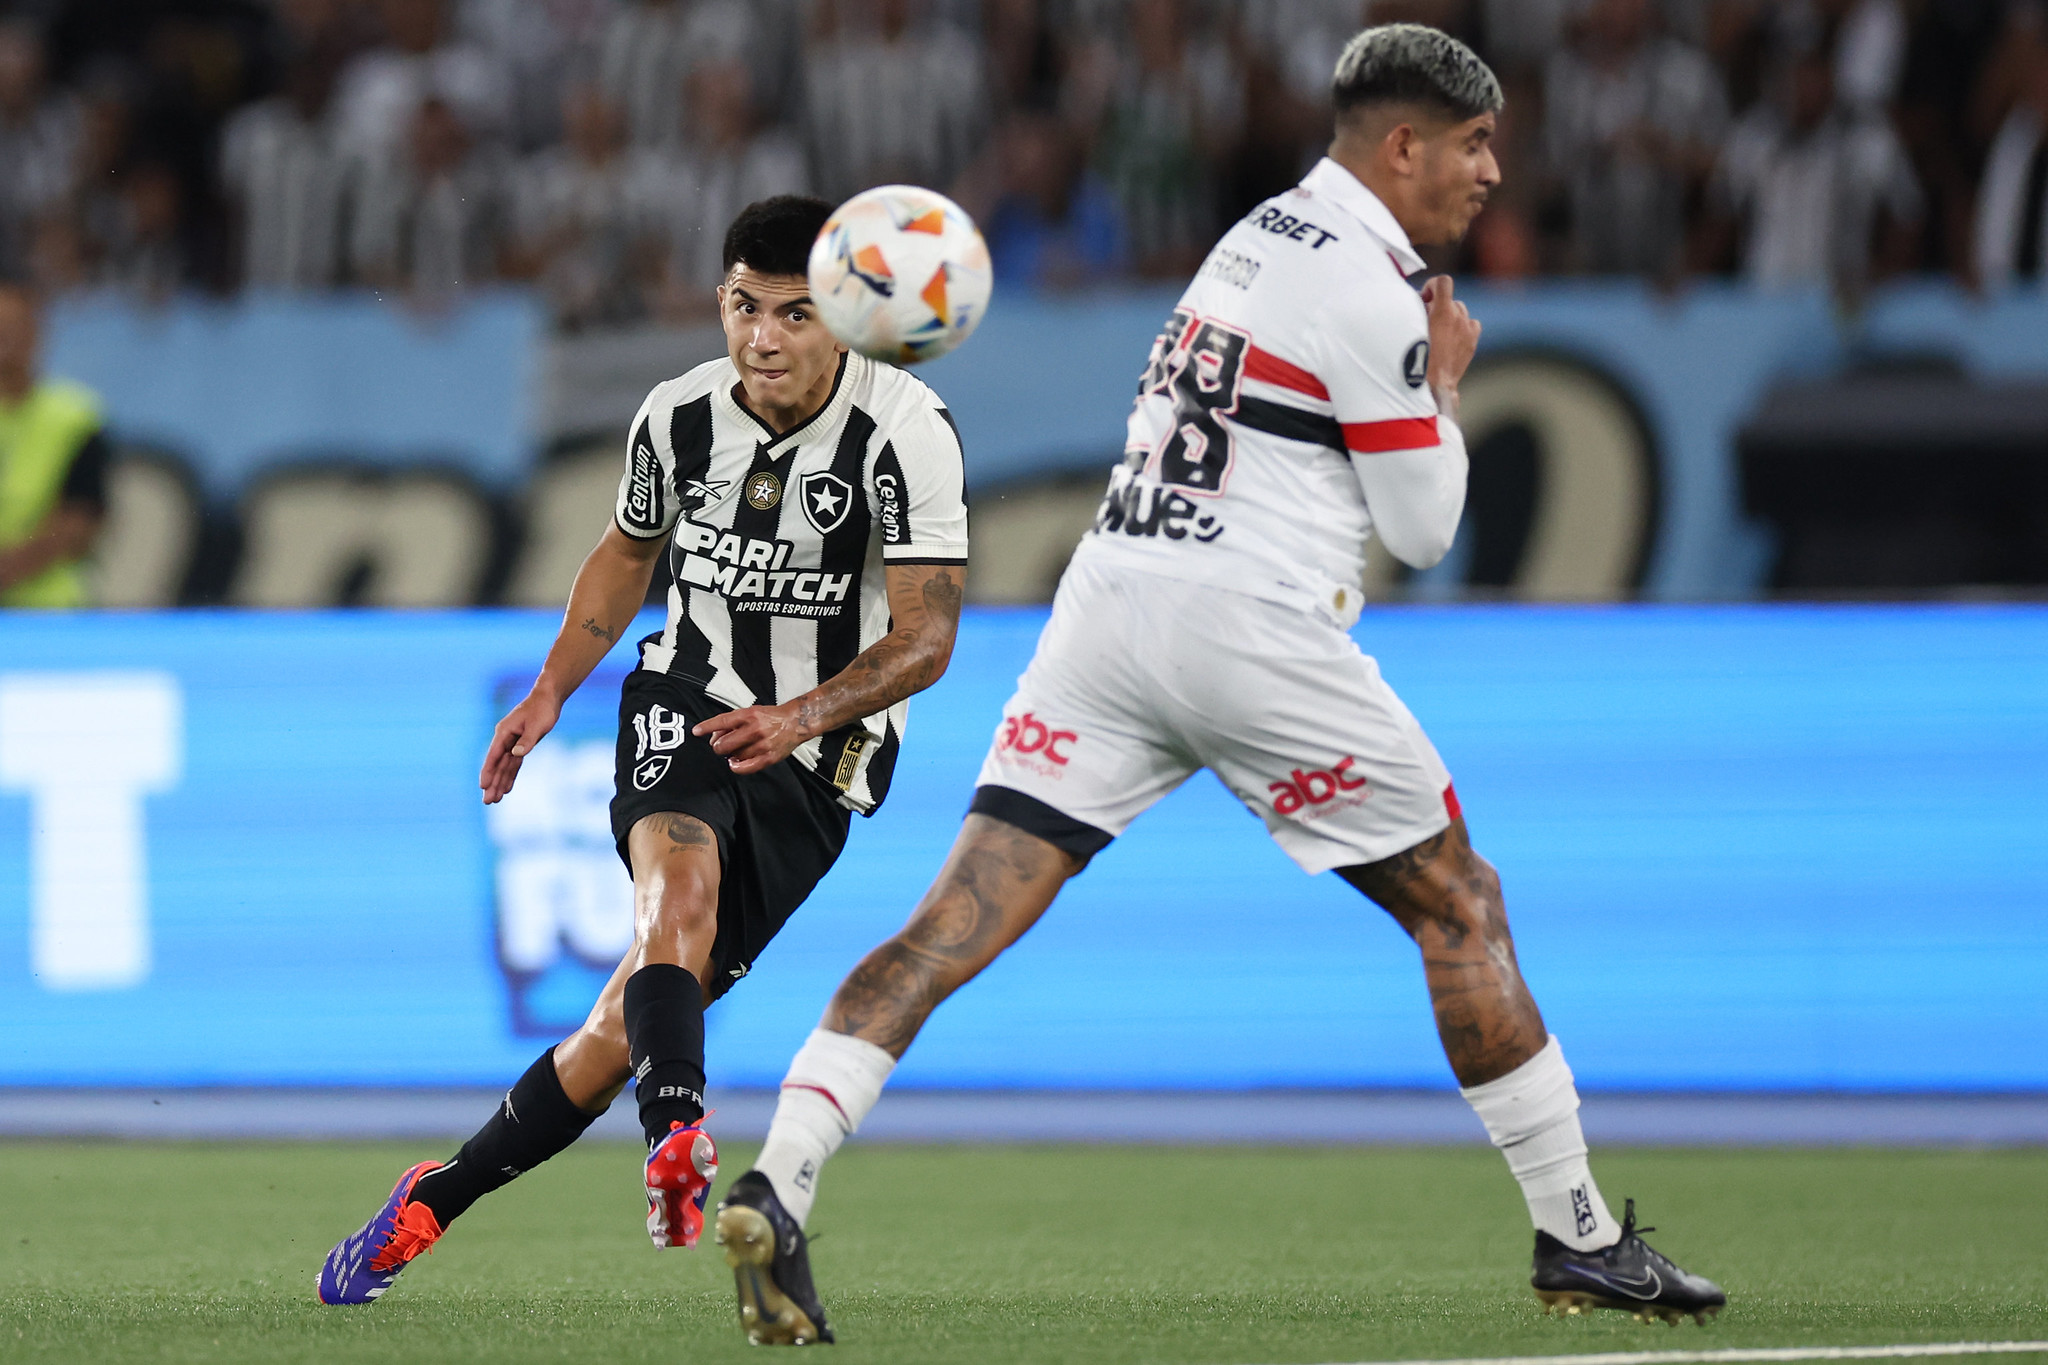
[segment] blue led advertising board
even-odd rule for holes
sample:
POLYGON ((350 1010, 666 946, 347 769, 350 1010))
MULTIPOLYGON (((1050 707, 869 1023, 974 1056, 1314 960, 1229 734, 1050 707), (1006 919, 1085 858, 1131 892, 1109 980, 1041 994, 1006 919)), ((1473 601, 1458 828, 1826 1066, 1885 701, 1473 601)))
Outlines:
MULTIPOLYGON (((1525 972, 1584 1084, 1596 1088, 2029 1089, 2048 1084, 2048 609, 2025 607, 1500 608, 1374 610, 1357 630, 1451 766, 1476 845, 1501 868, 1525 972)), ((377 613, 0 616, 0 1084, 503 1084, 577 1020, 630 936, 628 886, 605 821, 622 647, 587 685, 502 807, 480 805, 475 773, 490 727, 537 669, 559 617, 541 612, 377 613)), ((911 1086, 1447 1086, 1413 946, 1335 876, 1303 877, 1208 774, 1176 792, 1094 862, 1021 945, 939 1012, 899 1074, 911 1086)), ((970 612, 951 672, 916 702, 893 796, 778 940, 709 1018, 712 1083, 772 1086, 847 967, 903 920, 944 856, 1003 703, 1044 618, 1023 610, 970 612)))

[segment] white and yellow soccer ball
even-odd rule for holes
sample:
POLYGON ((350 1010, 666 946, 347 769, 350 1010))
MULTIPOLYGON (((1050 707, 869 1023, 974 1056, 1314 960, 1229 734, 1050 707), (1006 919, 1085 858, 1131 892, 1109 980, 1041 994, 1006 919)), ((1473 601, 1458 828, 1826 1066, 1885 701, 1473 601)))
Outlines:
POLYGON ((867 357, 908 365, 943 355, 958 347, 979 325, 991 295, 992 271, 987 246, 969 216, 946 196, 917 186, 889 185, 864 191, 837 208, 812 246, 807 268, 811 295, 826 326, 843 344, 867 357))

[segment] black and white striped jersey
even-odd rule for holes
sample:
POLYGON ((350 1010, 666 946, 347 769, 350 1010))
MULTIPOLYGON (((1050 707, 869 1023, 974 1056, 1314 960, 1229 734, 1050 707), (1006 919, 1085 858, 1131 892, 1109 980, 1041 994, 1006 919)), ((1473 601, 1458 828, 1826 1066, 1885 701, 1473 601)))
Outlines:
MULTIPOLYGON (((642 643, 641 667, 689 679, 729 706, 781 704, 835 676, 890 630, 883 565, 917 563, 966 564, 968 549, 963 454, 950 414, 930 387, 901 369, 847 353, 826 406, 804 424, 779 436, 735 399, 739 375, 729 358, 712 361, 654 388, 635 419, 614 517, 623 533, 644 540, 668 535, 674 576, 664 632, 642 643)), ((843 805, 869 814, 885 797, 906 722, 907 702, 803 744, 791 757, 838 789, 843 805)))

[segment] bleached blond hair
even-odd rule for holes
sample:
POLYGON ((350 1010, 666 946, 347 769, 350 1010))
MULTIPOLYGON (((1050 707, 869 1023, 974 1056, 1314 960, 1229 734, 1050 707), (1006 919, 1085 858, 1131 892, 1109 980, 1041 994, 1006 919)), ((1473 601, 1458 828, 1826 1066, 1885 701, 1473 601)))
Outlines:
POLYGON ((1464 43, 1439 30, 1419 24, 1395 23, 1364 29, 1348 42, 1337 59, 1332 86, 1333 103, 1340 116, 1351 109, 1382 103, 1421 104, 1434 106, 1461 122, 1503 108, 1504 98, 1500 83, 1488 65, 1464 43))

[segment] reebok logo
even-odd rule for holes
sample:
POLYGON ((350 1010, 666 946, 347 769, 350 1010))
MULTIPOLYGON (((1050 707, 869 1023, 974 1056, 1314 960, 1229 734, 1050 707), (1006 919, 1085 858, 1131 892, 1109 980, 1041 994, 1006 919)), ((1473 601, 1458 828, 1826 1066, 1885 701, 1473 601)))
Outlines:
POLYGON ((1325 770, 1294 769, 1287 779, 1269 783, 1269 796, 1276 814, 1293 815, 1306 810, 1310 813, 1305 818, 1314 819, 1335 810, 1359 805, 1370 796, 1366 778, 1351 773, 1356 757, 1348 755, 1325 770))

